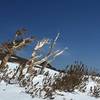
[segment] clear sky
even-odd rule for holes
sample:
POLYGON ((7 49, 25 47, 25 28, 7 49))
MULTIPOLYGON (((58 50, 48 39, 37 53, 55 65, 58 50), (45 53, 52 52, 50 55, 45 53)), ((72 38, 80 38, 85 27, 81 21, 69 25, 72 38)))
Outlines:
MULTIPOLYGON (((82 61, 84 63, 90 66, 91 67, 95 67, 99 69, 100 65, 100 0, 0 0, 0 41, 4 41, 12 38, 13 36, 15 31, 20 28, 25 27, 37 37, 40 38, 46 37, 53 38, 57 35, 55 34, 59 32, 61 33, 61 37, 58 42, 57 47, 61 49, 67 46, 69 49, 69 51, 64 53, 61 57, 58 57, 54 63, 54 65, 59 67, 63 67, 74 62, 76 60, 82 61)), ((27 48, 27 51, 31 51, 30 48, 27 48)), ((24 55, 27 56, 31 53, 30 52, 27 54, 24 55)))

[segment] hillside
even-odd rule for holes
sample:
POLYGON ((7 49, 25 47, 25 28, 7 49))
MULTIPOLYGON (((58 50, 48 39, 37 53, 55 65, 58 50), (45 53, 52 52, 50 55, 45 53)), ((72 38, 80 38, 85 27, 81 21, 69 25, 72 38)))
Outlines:
MULTIPOLYGON (((36 97, 34 98, 33 98, 28 94, 26 94, 24 89, 16 85, 6 85, 3 81, 0 85, 0 100, 14 100, 12 99, 17 100, 45 100, 41 98, 36 97)), ((55 99, 53 100, 100 100, 100 99, 97 99, 93 97, 91 97, 86 94, 80 93, 81 92, 70 93, 66 93, 62 92, 60 93, 64 95, 65 96, 55 95, 55 99)))
MULTIPOLYGON (((14 84, 9 84, 5 82, 2 80, 0 83, 0 100, 14 100, 12 99, 17 100, 40 100, 49 99, 51 98, 45 98, 43 97, 44 93, 45 92, 43 92, 41 97, 39 97, 38 93, 40 88, 41 89, 43 86, 43 81, 46 77, 45 74, 39 74, 35 76, 32 81, 33 81, 34 86, 37 86, 33 88, 36 89, 38 89, 38 92, 34 92, 37 94, 34 94, 34 96, 26 92, 30 89, 30 91, 34 91, 29 88, 31 87, 26 88, 28 87, 23 87, 19 86, 19 84, 18 83, 14 84)), ((79 91, 78 89, 74 89, 76 90, 73 92, 64 92, 56 91, 51 99, 57 100, 100 100, 100 98, 92 97, 90 93, 90 88, 93 87, 94 89, 94 86, 99 85, 95 80, 93 81, 89 75, 89 79, 85 82, 86 84, 86 91, 84 93, 79 91)), ((56 72, 56 75, 60 73, 58 72, 48 68, 45 68, 44 71, 44 73, 49 72, 49 76, 53 77, 55 74, 56 72)), ((11 70, 12 70, 18 66, 18 64, 14 63, 8 63, 10 71, 11 70)), ((34 68, 38 71, 39 71, 41 66, 37 66, 39 67, 34 68)), ((54 78, 50 79, 53 81, 52 79, 54 78)), ((27 78, 27 75, 26 76, 27 78)))

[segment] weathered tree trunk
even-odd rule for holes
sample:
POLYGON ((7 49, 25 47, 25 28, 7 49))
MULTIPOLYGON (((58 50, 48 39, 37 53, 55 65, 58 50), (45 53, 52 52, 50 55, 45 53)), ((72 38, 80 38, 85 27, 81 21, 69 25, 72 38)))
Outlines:
POLYGON ((23 75, 23 69, 24 69, 26 64, 24 63, 25 64, 21 64, 19 68, 19 75, 18 80, 20 81, 22 79, 23 75))
POLYGON ((0 69, 1 69, 5 68, 5 64, 6 65, 8 61, 11 56, 11 54, 7 54, 3 59, 0 65, 0 69))
POLYGON ((44 62, 43 66, 41 66, 41 70, 39 74, 43 74, 44 68, 46 68, 47 64, 47 62, 44 62))

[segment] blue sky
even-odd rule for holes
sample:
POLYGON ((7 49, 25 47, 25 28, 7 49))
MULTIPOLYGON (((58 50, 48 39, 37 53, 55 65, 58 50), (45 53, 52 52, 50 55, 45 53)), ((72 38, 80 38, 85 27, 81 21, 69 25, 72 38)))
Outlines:
MULTIPOLYGON (((64 53, 64 54, 56 59, 53 64, 58 67, 63 67, 74 62, 76 60, 82 61, 84 63, 91 67, 95 67, 99 70, 100 62, 100 13, 100 0, 0 0, 0 40, 1 42, 10 39, 14 36, 14 32, 18 29, 24 27, 26 27, 30 32, 31 33, 40 39, 44 37, 54 38, 56 35, 56 33, 61 32, 61 36, 56 47, 62 49, 67 46, 69 49, 69 51, 64 53)), ((25 53, 25 57, 26 56, 30 55, 31 51, 31 48, 27 47, 25 51, 29 51, 29 53, 25 53)), ((20 54, 24 55, 24 53, 20 52, 20 54)))

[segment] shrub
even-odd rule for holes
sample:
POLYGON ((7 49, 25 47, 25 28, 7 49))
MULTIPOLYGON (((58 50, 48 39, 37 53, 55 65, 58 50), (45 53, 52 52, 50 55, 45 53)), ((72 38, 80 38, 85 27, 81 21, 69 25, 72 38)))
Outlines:
POLYGON ((84 64, 80 64, 76 63, 74 64, 69 66, 69 68, 67 65, 67 69, 65 73, 60 73, 60 76, 57 78, 53 84, 53 88, 56 89, 63 91, 63 90, 66 91, 70 92, 74 91, 74 89, 82 83, 84 78, 83 78, 86 73, 87 73, 87 69, 85 65, 84 64))
POLYGON ((100 87, 96 86, 94 86, 94 88, 92 92, 92 96, 96 97, 96 98, 100 97, 100 87))

